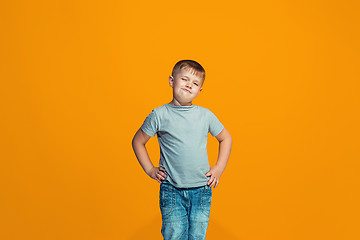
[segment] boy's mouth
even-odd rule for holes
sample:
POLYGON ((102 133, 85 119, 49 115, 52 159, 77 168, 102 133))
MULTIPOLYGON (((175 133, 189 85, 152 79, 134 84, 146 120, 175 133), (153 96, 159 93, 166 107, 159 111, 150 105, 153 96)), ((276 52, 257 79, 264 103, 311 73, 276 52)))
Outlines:
POLYGON ((187 89, 183 89, 184 91, 189 93, 192 94, 190 93, 192 92, 187 89))

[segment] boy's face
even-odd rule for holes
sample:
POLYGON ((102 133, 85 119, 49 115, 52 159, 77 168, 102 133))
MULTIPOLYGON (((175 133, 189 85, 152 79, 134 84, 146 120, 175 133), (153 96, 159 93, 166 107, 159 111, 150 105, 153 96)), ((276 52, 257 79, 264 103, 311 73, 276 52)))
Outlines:
POLYGON ((170 85, 173 89, 173 101, 175 101, 181 105, 191 105, 194 98, 198 96, 198 95, 202 89, 201 87, 202 85, 203 79, 199 76, 194 75, 192 72, 186 69, 182 69, 175 75, 177 76, 170 76, 169 79, 169 83, 170 85))

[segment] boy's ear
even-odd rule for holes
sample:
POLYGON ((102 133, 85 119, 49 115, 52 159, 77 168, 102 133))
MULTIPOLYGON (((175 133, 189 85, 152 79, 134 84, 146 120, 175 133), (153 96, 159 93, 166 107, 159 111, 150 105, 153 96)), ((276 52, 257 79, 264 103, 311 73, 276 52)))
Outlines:
POLYGON ((169 76, 169 84, 172 88, 173 86, 174 77, 173 76, 169 76))

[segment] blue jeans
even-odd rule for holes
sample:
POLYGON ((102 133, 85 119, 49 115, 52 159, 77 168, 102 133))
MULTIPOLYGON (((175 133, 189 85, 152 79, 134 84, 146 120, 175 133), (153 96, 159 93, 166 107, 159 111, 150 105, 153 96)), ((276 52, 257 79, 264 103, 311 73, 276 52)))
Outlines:
POLYGON ((173 186, 166 180, 160 184, 160 208, 162 216, 162 227, 161 232, 165 240, 205 240, 206 233, 209 219, 212 196, 212 191, 211 187, 207 186, 192 188, 177 188, 173 186))

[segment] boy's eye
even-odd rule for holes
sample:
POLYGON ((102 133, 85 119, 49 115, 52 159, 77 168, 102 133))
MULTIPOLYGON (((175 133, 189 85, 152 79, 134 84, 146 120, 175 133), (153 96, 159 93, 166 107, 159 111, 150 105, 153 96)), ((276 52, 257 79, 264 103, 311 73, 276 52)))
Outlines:
POLYGON ((198 83, 193 83, 197 86, 198 86, 198 83))
POLYGON ((188 79, 183 78, 181 79, 186 81, 188 79))

